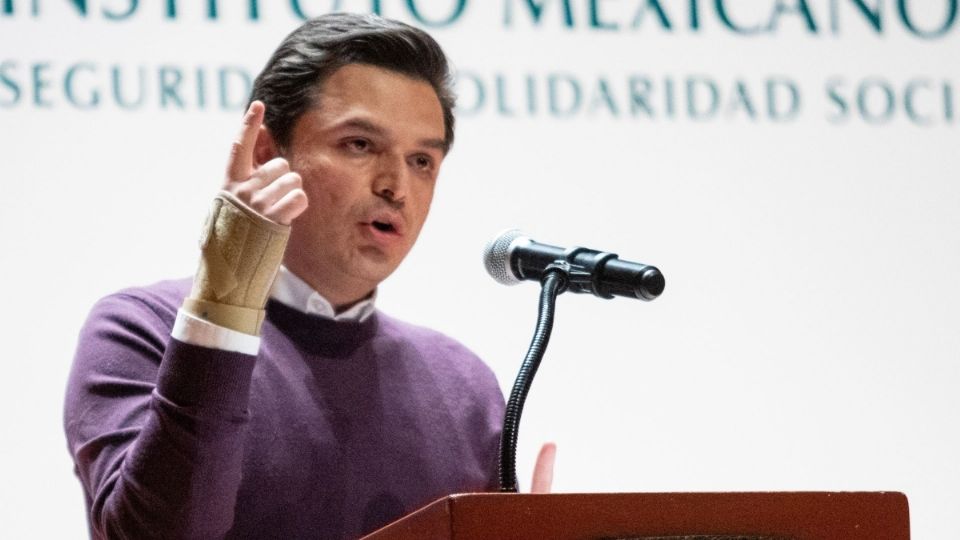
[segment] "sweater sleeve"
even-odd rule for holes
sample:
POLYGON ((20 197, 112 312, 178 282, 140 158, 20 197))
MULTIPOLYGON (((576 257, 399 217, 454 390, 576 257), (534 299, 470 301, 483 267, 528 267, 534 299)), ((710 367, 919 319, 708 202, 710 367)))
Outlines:
POLYGON ((169 337, 175 314, 134 295, 120 294, 105 298, 95 306, 81 332, 66 395, 65 423, 68 445, 86 495, 92 536, 101 538, 223 538, 233 523, 235 501, 240 480, 250 383, 255 356, 187 344, 169 337))

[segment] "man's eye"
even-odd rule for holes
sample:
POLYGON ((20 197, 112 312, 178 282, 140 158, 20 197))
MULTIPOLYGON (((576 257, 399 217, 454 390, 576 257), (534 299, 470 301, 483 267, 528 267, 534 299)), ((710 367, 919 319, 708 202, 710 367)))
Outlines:
POLYGON ((423 156, 418 156, 414 158, 414 163, 416 167, 423 170, 429 170, 432 166, 432 161, 429 157, 423 156))
POLYGON ((369 150, 371 144, 365 139, 352 139, 346 142, 348 148, 353 151, 362 152, 369 150))

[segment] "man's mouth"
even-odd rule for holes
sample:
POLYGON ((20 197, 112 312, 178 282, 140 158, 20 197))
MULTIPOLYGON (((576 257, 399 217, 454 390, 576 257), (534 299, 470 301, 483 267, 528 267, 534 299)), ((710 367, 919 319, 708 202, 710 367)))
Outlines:
POLYGON ((374 228, 381 232, 388 233, 396 233, 397 231, 393 224, 386 222, 373 220, 371 224, 374 228))
POLYGON ((391 245, 403 238, 403 232, 401 224, 390 217, 386 216, 377 216, 377 218, 373 218, 363 222, 361 224, 366 230, 370 238, 378 243, 391 245))

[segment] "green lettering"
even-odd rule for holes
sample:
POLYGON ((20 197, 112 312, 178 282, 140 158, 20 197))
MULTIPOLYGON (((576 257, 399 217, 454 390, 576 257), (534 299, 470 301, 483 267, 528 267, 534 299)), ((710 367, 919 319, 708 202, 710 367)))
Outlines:
POLYGON ((537 105, 536 86, 536 81, 533 75, 527 75, 526 78, 527 108, 528 115, 533 116, 536 114, 537 105))
POLYGON ((590 23, 591 27, 598 29, 611 30, 616 30, 620 27, 615 23, 606 22, 602 21, 599 11, 599 5, 602 0, 590 0, 589 5, 590 23))
POLYGON ((172 67, 161 67, 159 71, 160 97, 160 101, 161 107, 167 108, 171 102, 178 108, 183 109, 184 103, 179 93, 179 86, 182 81, 182 73, 178 68, 172 67))
POLYGON ((503 116, 514 116, 514 112, 508 107, 507 100, 506 83, 504 75, 497 75, 495 79, 496 94, 497 100, 497 112, 503 116))
POLYGON ((408 9, 414 18, 423 25, 431 27, 442 27, 450 25, 458 19, 462 14, 466 6, 466 0, 458 0, 451 14, 444 19, 438 20, 429 20, 422 16, 418 8, 415 0, 407 0, 408 9))
POLYGON ((826 90, 828 96, 828 100, 836 106, 836 112, 833 116, 828 116, 827 120, 832 123, 838 123, 846 120, 849 108, 844 98, 839 92, 839 87, 844 84, 843 80, 839 78, 832 78, 827 81, 826 90))
POLYGON ((566 75, 552 75, 548 77, 548 98, 550 106, 550 111, 553 116, 570 116, 576 113, 580 109, 582 95, 580 87, 576 80, 572 76, 566 75), (570 91, 571 99, 567 107, 561 107, 560 84, 564 83, 570 91))
POLYGON ((691 30, 699 30, 699 0, 690 0, 689 4, 690 22, 690 26, 691 30))
POLYGON ((934 30, 930 31, 923 30, 916 27, 908 13, 906 5, 907 0, 898 0, 898 12, 905 26, 915 35, 927 39, 932 39, 944 35, 952 26, 957 18, 958 4, 958 0, 948 0, 946 19, 940 27, 934 30))
POLYGON ((597 91, 591 103, 591 112, 595 112, 599 108, 606 108, 610 112, 612 116, 617 117, 619 114, 617 105, 610 91, 609 86, 606 80, 602 78, 599 78, 597 86, 597 91))
MULTIPOLYGON (((878 33, 882 33, 881 4, 883 0, 877 0, 876 5, 872 7, 867 5, 866 0, 848 0, 857 8, 859 12, 867 21, 870 26, 878 33)), ((839 0, 831 0, 831 28, 835 34, 840 32, 839 23, 839 0)))
MULTIPOLYGON (((76 8, 79 14, 83 17, 87 17, 88 9, 87 0, 72 0, 72 2, 76 8)), ((37 4, 35 1, 34 5, 34 9, 38 10, 37 4)))
POLYGON ((892 119, 895 105, 895 97, 893 91, 885 81, 876 78, 866 80, 860 85, 857 97, 858 106, 861 115, 868 123, 884 123, 892 119), (879 89, 883 105, 882 109, 878 114, 871 111, 869 103, 870 93, 872 89, 879 89))
POLYGON ((943 87, 944 109, 945 109, 944 114, 945 120, 949 121, 953 119, 953 98, 952 87, 949 83, 945 83, 943 87))
POLYGON ((16 69, 16 63, 11 61, 6 61, 0 64, 0 84, 9 88, 12 95, 11 99, 8 101, 0 101, 0 106, 7 107, 15 105, 18 103, 21 96, 21 92, 20 87, 15 80, 7 73, 8 69, 16 69))
POLYGON ((138 69, 139 74, 137 100, 131 103, 126 101, 123 95, 122 89, 123 85, 121 79, 122 72, 119 66, 114 66, 112 70, 112 87, 114 100, 122 109, 131 109, 136 108, 142 105, 145 97, 145 83, 146 75, 145 68, 141 67, 138 69))
POLYGON ((665 82, 664 88, 665 98, 665 106, 668 118, 674 118, 675 114, 675 100, 674 96, 675 90, 673 79, 668 78, 665 82))
POLYGON ((735 85, 734 93, 730 103, 729 110, 730 113, 736 113, 737 109, 742 109, 746 111, 747 115, 751 120, 755 120, 755 109, 745 85, 742 81, 737 81, 735 85))
POLYGON ((786 13, 796 13, 802 16, 808 30, 812 33, 817 33, 817 27, 814 19, 805 0, 796 0, 796 5, 792 6, 786 4, 784 0, 777 0, 770 20, 768 29, 772 32, 776 30, 780 16, 786 13))
MULTIPOLYGON (((652 10, 656 16, 660 24, 664 29, 671 30, 672 26, 671 22, 660 3, 659 0, 646 0, 640 7, 637 12, 632 23, 632 28, 638 28, 645 17, 648 9, 652 10)), ((695 12, 696 7, 695 0, 691 0, 691 7, 694 11, 691 15, 692 24, 697 25, 696 20, 697 16, 695 12)))
POLYGON ((78 71, 83 70, 95 72, 95 68, 92 64, 86 63, 82 63, 71 66, 67 71, 64 80, 64 91, 68 101, 75 106, 79 108, 87 109, 95 107, 100 101, 100 93, 95 88, 91 91, 89 99, 85 101, 81 101, 76 98, 74 91, 74 77, 78 71))
POLYGON ((290 0, 291 9, 292 9, 296 17, 302 20, 307 20, 308 16, 304 13, 300 4, 299 0, 290 0))
MULTIPOLYGON (((528 8, 534 24, 539 24, 544 10, 545 3, 551 0, 523 0, 528 8)), ((566 27, 573 28, 574 22, 572 8, 569 0, 559 0, 562 4, 563 9, 564 23, 566 27)), ((505 0, 504 19, 505 26, 512 26, 513 22, 513 0, 505 0)))
POLYGON ((634 76, 630 78, 629 82, 630 106, 630 111, 633 116, 636 116, 638 112, 642 110, 647 117, 654 117, 654 112, 648 101, 648 95, 651 89, 651 81, 645 77, 634 76))
POLYGON ((704 78, 693 77, 687 80, 687 107, 689 117, 695 120, 699 120, 712 117, 716 114, 719 103, 719 92, 716 84, 709 80, 704 78), (698 107, 697 92, 698 87, 707 89, 709 99, 709 104, 705 110, 698 107))
POLYGON ((252 81, 250 75, 243 68, 229 67, 219 69, 220 106, 224 110, 238 110, 243 108, 252 89, 252 81), (239 79, 241 85, 237 99, 231 101, 229 89, 230 87, 228 79, 231 75, 239 79))
POLYGON ((769 118, 775 121, 785 121, 796 117, 800 108, 800 94, 796 84, 789 80, 772 78, 768 80, 766 85, 768 113, 769 118), (789 95, 789 107, 785 110, 781 110, 778 106, 779 102, 777 88, 785 88, 789 95))
POLYGON ((138 0, 128 0, 129 2, 128 9, 124 12, 115 12, 111 11, 105 7, 101 9, 105 19, 112 20, 122 20, 131 16, 136 10, 138 6, 138 0))
POLYGON ((759 25, 752 27, 740 27, 732 21, 727 12, 724 0, 715 0, 715 8, 720 21, 729 29, 737 33, 749 35, 750 34, 755 34, 763 30, 759 25))
POLYGON ((485 102, 485 92, 484 85, 480 77, 472 73, 462 71, 457 73, 456 85, 458 98, 456 105, 458 114, 475 114, 481 111, 485 102), (464 107, 465 102, 464 97, 469 94, 463 91, 463 87, 467 81, 473 83, 476 97, 471 107, 464 107))
POLYGON ((199 67, 196 69, 197 87, 197 108, 203 110, 206 106, 206 72, 203 67, 199 67))
POLYGON ((50 68, 48 63, 34 64, 32 70, 33 96, 33 103, 38 107, 50 108, 52 103, 44 99, 43 90, 50 87, 50 81, 44 77, 44 72, 50 68))
POLYGON ((920 125, 928 125, 932 124, 932 119, 928 116, 919 115, 916 111, 914 101, 914 96, 917 89, 922 88, 930 89, 930 82, 921 80, 915 80, 909 82, 906 86, 904 96, 904 107, 909 119, 920 125))

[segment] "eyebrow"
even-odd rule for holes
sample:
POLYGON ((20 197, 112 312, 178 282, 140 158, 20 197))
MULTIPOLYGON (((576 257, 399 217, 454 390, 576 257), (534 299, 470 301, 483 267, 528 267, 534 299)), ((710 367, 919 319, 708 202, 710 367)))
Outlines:
MULTIPOLYGON (((359 118, 354 118, 346 120, 335 127, 338 129, 345 128, 355 128, 365 132, 385 138, 388 137, 388 132, 383 128, 367 120, 359 118)), ((439 150, 445 154, 448 150, 448 146, 445 140, 433 138, 419 140, 420 145, 439 150)))

